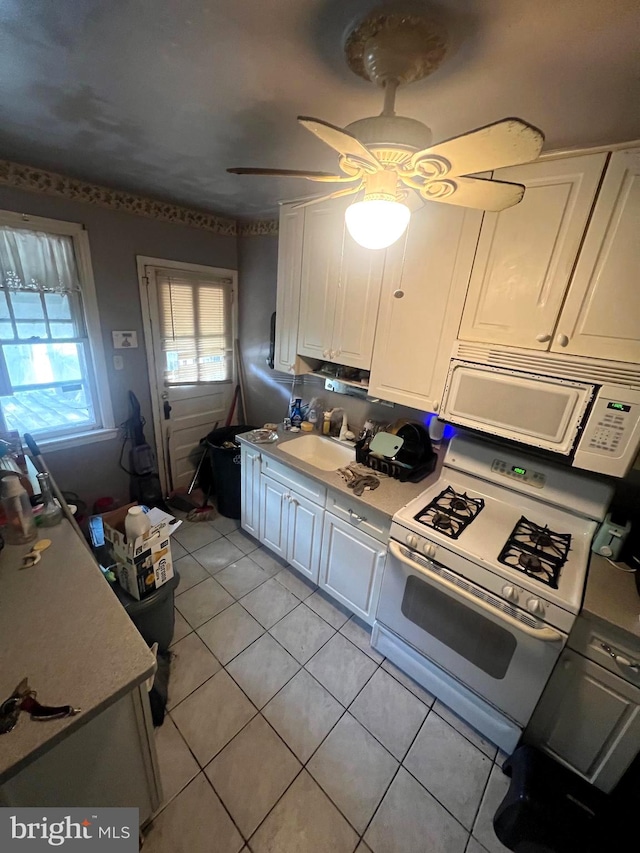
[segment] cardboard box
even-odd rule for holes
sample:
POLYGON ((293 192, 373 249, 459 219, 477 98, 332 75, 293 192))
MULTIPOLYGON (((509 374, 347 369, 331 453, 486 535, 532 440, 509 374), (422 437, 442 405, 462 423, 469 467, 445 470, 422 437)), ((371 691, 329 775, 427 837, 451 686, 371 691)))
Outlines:
POLYGON ((132 542, 127 543, 125 536, 125 521, 129 507, 137 504, 133 503, 103 515, 104 537, 114 560, 117 579, 121 586, 131 595, 138 600, 144 598, 172 578, 174 574, 170 543, 170 535, 181 525, 180 521, 175 522, 173 517, 156 508, 152 508, 147 515, 152 527, 146 536, 141 536, 132 542))

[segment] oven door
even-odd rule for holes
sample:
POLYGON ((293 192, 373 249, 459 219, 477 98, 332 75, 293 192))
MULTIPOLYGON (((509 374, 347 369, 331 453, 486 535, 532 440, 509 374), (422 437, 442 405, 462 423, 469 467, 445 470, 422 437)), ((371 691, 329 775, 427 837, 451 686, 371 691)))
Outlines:
POLYGON ((462 362, 453 360, 449 372, 442 415, 444 420, 499 437, 523 443, 566 455, 572 452, 588 406, 596 390, 594 385, 462 362))
POLYGON ((526 725, 568 636, 541 623, 526 612, 505 603, 481 588, 392 540, 389 546, 377 615, 377 619, 433 662, 522 726, 526 725))

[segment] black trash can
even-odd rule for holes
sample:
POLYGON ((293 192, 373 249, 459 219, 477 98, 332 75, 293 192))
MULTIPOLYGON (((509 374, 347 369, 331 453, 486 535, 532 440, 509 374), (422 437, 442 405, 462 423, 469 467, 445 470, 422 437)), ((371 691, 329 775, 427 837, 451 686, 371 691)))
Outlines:
POLYGON ((241 519, 241 457, 240 446, 235 440, 237 435, 257 428, 249 425, 236 425, 213 430, 202 441, 208 449, 208 458, 210 466, 210 475, 213 481, 213 489, 217 497, 217 509, 220 514, 233 519, 241 519), (234 447, 224 447, 223 444, 232 442, 234 447))
POLYGON ((612 819, 611 802, 607 795, 546 755, 526 744, 517 748, 514 753, 503 765, 504 772, 511 777, 511 784, 493 819, 494 830, 499 840, 510 850, 520 853, 601 853, 607 850, 623 850, 613 842, 620 822, 612 819))
POLYGON ((175 618, 174 603, 175 591, 179 583, 180 577, 174 566, 174 576, 154 592, 139 601, 132 597, 116 583, 112 587, 115 593, 145 641, 150 646, 157 641, 160 652, 166 652, 171 644, 173 638, 175 618))

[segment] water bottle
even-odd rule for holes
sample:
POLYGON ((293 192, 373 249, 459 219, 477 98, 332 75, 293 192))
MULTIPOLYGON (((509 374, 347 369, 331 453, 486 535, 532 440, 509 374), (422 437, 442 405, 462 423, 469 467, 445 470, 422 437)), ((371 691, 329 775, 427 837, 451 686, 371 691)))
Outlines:
POLYGON ((10 475, 2 478, 2 502, 6 521, 3 533, 5 540, 10 544, 23 544, 33 541, 36 537, 37 533, 29 497, 18 476, 10 475))

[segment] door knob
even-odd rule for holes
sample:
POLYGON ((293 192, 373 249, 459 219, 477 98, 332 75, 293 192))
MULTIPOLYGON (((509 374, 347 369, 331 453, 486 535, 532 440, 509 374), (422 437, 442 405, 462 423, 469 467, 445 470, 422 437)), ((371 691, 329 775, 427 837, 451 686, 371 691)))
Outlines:
POLYGON ((559 334, 556 339, 556 341, 559 346, 565 347, 569 344, 569 339, 567 335, 563 334, 559 334))
POLYGON ((536 340, 541 343, 544 343, 550 341, 552 335, 544 333, 539 333, 541 334, 536 335, 536 340))

